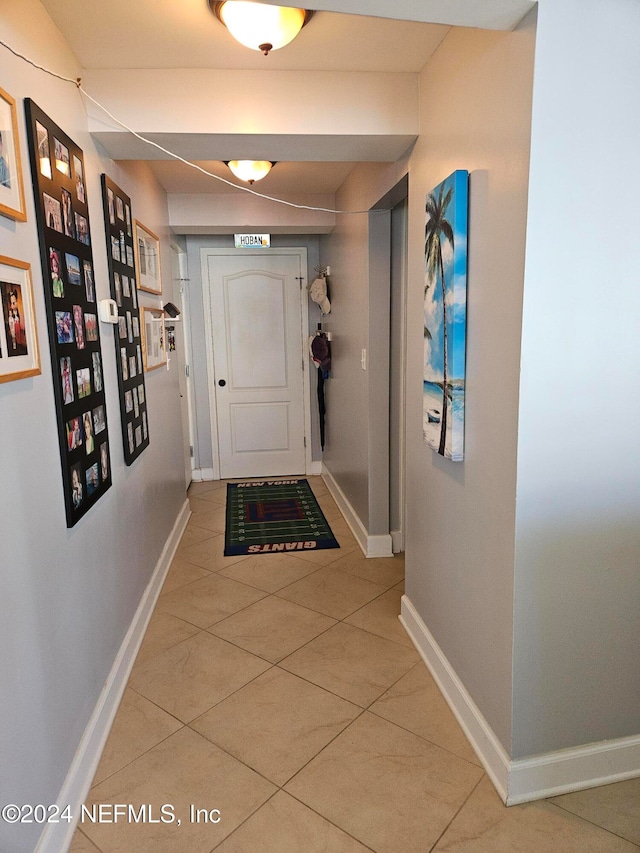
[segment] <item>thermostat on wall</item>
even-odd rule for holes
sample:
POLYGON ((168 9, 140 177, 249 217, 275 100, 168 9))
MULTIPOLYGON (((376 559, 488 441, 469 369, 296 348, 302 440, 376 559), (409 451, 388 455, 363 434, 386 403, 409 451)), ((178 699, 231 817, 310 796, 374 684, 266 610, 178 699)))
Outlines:
POLYGON ((101 321, 112 324, 118 324, 118 306, 114 299, 104 299, 99 301, 99 316, 101 321))

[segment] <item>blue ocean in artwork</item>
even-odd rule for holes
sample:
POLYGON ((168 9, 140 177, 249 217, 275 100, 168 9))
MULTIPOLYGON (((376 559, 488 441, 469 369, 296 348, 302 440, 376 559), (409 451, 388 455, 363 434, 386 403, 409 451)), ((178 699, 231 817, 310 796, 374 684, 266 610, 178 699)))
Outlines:
MULTIPOLYGON (((449 402, 448 417, 447 456, 455 461, 463 458, 464 446, 465 392, 463 383, 457 382, 452 389, 452 396, 449 402)), ((423 431, 428 444, 433 447, 437 447, 440 439, 440 435, 443 394, 441 386, 433 382, 423 381, 423 431)))
POLYGON ((452 461, 462 461, 464 457, 465 372, 466 348, 468 174, 465 170, 456 170, 426 197, 425 242, 423 393, 423 431, 426 444, 452 461), (443 381, 449 390, 446 426, 443 437, 443 381))

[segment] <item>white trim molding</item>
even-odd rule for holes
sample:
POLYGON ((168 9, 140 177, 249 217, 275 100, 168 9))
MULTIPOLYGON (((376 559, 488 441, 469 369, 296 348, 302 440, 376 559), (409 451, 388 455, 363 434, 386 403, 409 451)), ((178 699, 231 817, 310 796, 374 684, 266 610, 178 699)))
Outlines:
POLYGON ((69 849, 83 803, 88 793, 107 739, 124 693, 128 679, 171 562, 190 517, 189 501, 185 501, 179 513, 127 632, 124 638, 83 735, 58 797, 58 805, 61 813, 68 805, 74 821, 47 824, 38 842, 35 853, 63 853, 69 849))
POLYGON ((357 542, 366 557, 393 557, 391 535, 370 535, 353 507, 327 468, 323 464, 322 475, 327 487, 351 530, 357 542))
POLYGON ((194 482, 211 481, 217 479, 213 468, 194 468, 192 471, 192 481, 194 482))
POLYGON ((640 776, 640 735, 556 751, 529 758, 512 760, 471 697, 406 594, 402 599, 400 620, 428 668, 504 803, 508 806, 620 781, 640 776))

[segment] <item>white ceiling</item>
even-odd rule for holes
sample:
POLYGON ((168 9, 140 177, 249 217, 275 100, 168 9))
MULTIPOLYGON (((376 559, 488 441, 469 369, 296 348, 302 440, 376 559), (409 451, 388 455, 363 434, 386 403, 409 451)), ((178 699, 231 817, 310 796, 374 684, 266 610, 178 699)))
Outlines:
MULTIPOLYGON (((455 23, 462 19, 478 26, 492 26, 493 19, 485 13, 494 8, 497 23, 505 28, 505 8, 511 17, 506 23, 513 26, 532 4, 530 0, 388 0, 359 0, 350 6, 360 14, 345 14, 335 11, 317 11, 293 43, 267 57, 238 45, 210 10, 206 0, 41 0, 84 69, 226 69, 230 70, 408 72, 419 73, 448 33, 447 12, 451 10, 455 23), (377 17, 389 5, 388 14, 405 20, 377 17), (446 23, 434 24, 425 22, 425 18, 446 23)), ((269 177, 260 183, 260 190, 271 194, 301 193, 334 193, 355 163, 330 161, 336 158, 327 151, 327 162, 279 162, 269 177)), ((153 160, 151 167, 167 193, 230 192, 223 185, 175 161, 153 160)), ((329 9, 350 7, 346 0, 322 0, 315 5, 329 9)), ((226 177, 230 174, 219 161, 202 165, 226 177)))
POLYGON ((42 0, 44 5, 84 68, 194 68, 255 70, 420 71, 449 30, 446 26, 330 12, 317 12, 295 40, 285 48, 271 53, 268 57, 240 46, 211 12, 206 0, 42 0))

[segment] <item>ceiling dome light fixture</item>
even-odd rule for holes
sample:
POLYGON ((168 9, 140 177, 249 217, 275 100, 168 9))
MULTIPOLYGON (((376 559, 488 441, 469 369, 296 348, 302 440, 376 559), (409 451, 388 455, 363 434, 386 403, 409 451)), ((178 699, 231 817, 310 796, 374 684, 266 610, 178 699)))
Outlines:
POLYGON ((267 176, 275 163, 274 161, 236 160, 224 161, 231 171, 237 178, 250 184, 260 180, 267 176))
POLYGON ((227 28, 235 39, 245 46, 254 50, 260 50, 265 55, 290 43, 298 34, 314 13, 301 8, 275 6, 243 0, 208 0, 213 12, 227 28))

